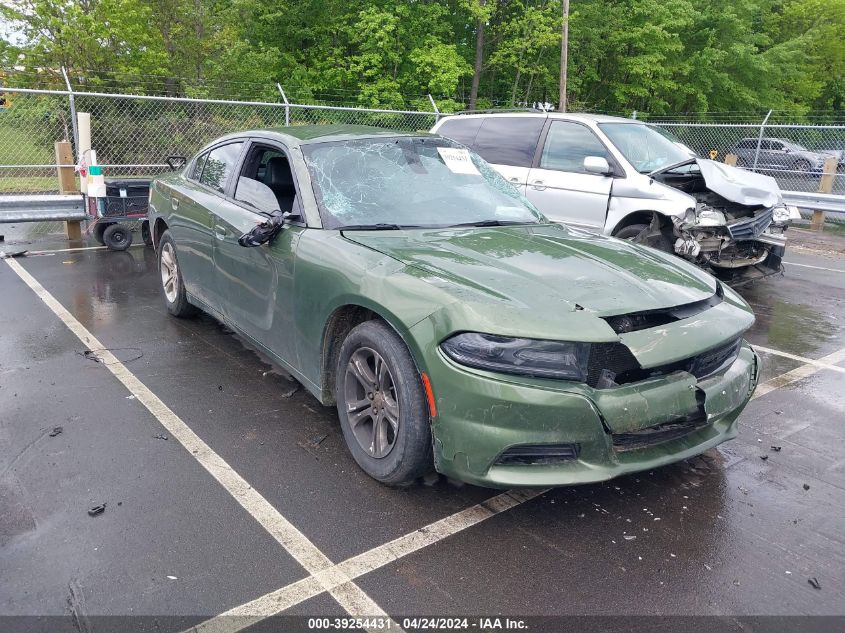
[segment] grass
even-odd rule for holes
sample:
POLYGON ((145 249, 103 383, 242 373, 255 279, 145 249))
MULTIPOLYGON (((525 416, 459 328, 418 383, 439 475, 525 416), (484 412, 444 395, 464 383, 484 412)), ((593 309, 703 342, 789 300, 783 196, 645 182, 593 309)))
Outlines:
POLYGON ((59 185, 57 176, 48 177, 44 176, 4 176, 1 172, 9 170, 0 170, 0 194, 19 193, 45 193, 58 192, 59 185))

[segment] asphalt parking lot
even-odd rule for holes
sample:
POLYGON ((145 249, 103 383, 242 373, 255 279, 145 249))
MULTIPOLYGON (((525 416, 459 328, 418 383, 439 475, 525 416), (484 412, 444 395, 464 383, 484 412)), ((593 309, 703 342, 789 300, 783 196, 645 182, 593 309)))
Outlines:
MULTIPOLYGON (((700 631, 844 630, 845 613, 845 239, 821 239, 797 230, 784 275, 741 290, 758 316, 748 338, 764 358, 763 382, 742 417, 737 439, 690 461, 602 484, 546 491, 494 491, 439 480, 400 490, 386 488, 361 473, 346 450, 333 408, 326 408, 244 346, 231 332, 208 317, 180 321, 167 315, 160 297, 153 250, 136 246, 122 253, 46 239, 27 245, 29 256, 0 262, 0 612, 2 629, 96 632, 127 622, 109 617, 133 616, 132 627, 150 631, 314 630, 313 617, 391 616, 390 630, 433 630, 409 626, 408 616, 468 616, 470 630, 497 630, 480 617, 523 619, 532 630, 674 630, 682 621, 652 616, 711 616, 700 631), (104 512, 90 517, 89 509, 104 504, 104 512)), ((385 630, 382 621, 344 630, 385 630)))

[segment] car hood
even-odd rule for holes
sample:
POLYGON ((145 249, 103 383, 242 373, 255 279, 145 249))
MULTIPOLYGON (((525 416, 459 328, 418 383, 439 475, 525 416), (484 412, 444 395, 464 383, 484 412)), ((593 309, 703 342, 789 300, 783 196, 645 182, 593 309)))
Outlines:
POLYGON ((683 163, 673 165, 654 171, 650 175, 658 175, 692 162, 697 163, 707 187, 712 191, 732 202, 743 205, 771 207, 782 203, 782 195, 776 180, 772 177, 738 168, 727 164, 696 157, 683 163))
POLYGON ((712 296, 716 287, 712 277, 677 258, 621 240, 551 224, 550 225, 392 231, 344 231, 347 238, 391 257, 421 272, 429 283, 435 283, 457 300, 499 310, 515 311, 529 319, 560 318, 562 313, 581 311, 604 316, 670 307, 701 300, 712 296))

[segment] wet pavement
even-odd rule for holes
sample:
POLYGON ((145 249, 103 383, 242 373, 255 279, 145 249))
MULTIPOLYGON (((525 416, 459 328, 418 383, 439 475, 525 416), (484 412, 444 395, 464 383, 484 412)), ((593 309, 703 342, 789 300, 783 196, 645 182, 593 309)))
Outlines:
MULTIPOLYGON (((400 625, 404 616, 559 616, 533 626, 533 630, 567 630, 566 622, 579 622, 578 630, 671 630, 674 626, 652 620, 569 621, 561 615, 714 616, 701 630, 794 630, 809 630, 808 620, 740 620, 741 616, 845 616, 845 374, 774 353, 762 352, 768 390, 755 397, 741 417, 739 438, 690 461, 601 484, 553 490, 361 575, 355 583, 400 625)), ((0 620, 20 630, 104 630, 102 615, 159 616, 141 628, 175 632, 305 578, 308 574, 103 365, 83 356, 85 346, 4 261, 0 266, 0 615, 76 616, 76 620, 0 620), (104 502, 105 512, 91 518, 87 510, 104 502)), ((160 298, 152 249, 134 247, 123 253, 95 250, 44 253, 16 260, 170 409, 335 564, 497 496, 501 492, 438 481, 404 490, 384 488, 362 473, 347 453, 333 408, 324 407, 209 317, 181 321, 167 316, 160 298)), ((822 244, 798 234, 785 275, 742 290, 758 317, 748 337, 752 344, 845 367, 845 285, 845 253, 837 240, 822 244)), ((330 594, 318 591, 283 614, 341 616, 347 613, 330 594)), ((307 619, 260 621, 248 631, 307 630, 307 619)), ((68 248, 68 243, 41 239, 27 249, 68 248)), ((821 630, 843 630, 845 619, 820 621, 821 630)))

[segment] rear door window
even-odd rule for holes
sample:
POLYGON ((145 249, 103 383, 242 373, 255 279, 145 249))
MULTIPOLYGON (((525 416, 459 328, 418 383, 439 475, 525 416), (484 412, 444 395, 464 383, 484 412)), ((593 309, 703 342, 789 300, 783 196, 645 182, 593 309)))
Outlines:
POLYGON ((207 159, 200 178, 200 182, 222 193, 224 192, 228 180, 236 164, 243 145, 242 141, 221 146, 209 152, 207 159))
POLYGON ((482 118, 463 118, 457 117, 446 121, 437 129, 437 134, 446 137, 463 144, 470 146, 474 144, 478 132, 484 119, 482 118))
POLYGON ((531 167, 541 131, 545 123, 545 117, 490 117, 484 119, 476 137, 473 149, 489 163, 522 167, 531 167))

